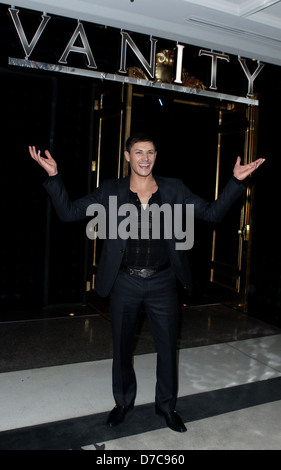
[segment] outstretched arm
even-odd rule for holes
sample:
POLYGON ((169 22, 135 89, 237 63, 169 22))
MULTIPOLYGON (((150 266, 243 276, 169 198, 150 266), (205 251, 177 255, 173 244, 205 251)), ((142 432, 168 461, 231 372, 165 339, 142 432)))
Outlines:
POLYGON ((36 150, 35 146, 29 146, 29 151, 32 158, 47 172, 49 176, 55 176, 57 173, 57 166, 56 162, 52 157, 49 151, 47 150, 46 149, 45 154, 46 158, 45 158, 41 156, 41 152, 40 150, 36 150))
POLYGON ((41 152, 36 150, 35 146, 29 146, 29 151, 32 158, 48 173, 49 177, 44 183, 44 186, 50 197, 58 215, 62 221, 68 222, 81 220, 86 218, 86 215, 88 206, 94 203, 100 203, 101 195, 101 187, 92 192, 92 193, 74 201, 72 201, 57 170, 57 165, 55 161, 48 150, 45 151, 46 158, 41 157, 41 152))
POLYGON ((234 167, 233 174, 237 179, 241 181, 243 180, 256 170, 265 160, 266 159, 260 158, 251 163, 245 165, 241 165, 241 158, 242 157, 238 156, 234 167))
POLYGON ((251 163, 245 165, 241 165, 241 158, 238 157, 235 164, 233 172, 233 177, 228 182, 217 199, 211 203, 193 194, 185 187, 185 197, 186 203, 194 204, 195 216, 200 219, 211 222, 220 222, 232 205, 241 194, 245 191, 245 187, 241 182, 261 165, 266 159, 261 158, 251 163))

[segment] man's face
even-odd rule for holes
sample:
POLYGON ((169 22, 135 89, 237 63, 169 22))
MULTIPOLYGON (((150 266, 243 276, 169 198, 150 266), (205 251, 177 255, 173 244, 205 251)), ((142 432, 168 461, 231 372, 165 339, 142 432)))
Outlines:
POLYGON ((130 152, 125 151, 125 158, 130 163, 131 171, 140 176, 145 177, 149 176, 151 174, 156 158, 157 153, 154 146, 153 142, 136 142, 131 148, 130 152))

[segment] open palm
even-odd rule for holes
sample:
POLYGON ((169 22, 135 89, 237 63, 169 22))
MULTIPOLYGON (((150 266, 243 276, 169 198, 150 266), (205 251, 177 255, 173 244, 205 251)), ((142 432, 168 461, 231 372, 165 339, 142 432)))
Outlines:
POLYGON ((34 146, 29 146, 29 151, 32 158, 47 172, 49 176, 53 176, 57 174, 57 164, 55 160, 52 157, 49 151, 47 149, 45 152, 45 157, 41 157, 41 152, 39 149, 38 152, 34 146))
POLYGON ((260 158, 258 159, 253 162, 249 163, 250 164, 241 165, 241 158, 242 157, 238 156, 234 167, 233 174, 237 179, 241 181, 243 180, 257 169, 265 160, 266 159, 260 158))

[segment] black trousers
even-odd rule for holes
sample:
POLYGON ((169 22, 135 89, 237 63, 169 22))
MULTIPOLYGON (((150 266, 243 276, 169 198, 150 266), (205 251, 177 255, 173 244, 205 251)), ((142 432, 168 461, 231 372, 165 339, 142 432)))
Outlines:
POLYGON ((133 404, 136 396, 136 380, 132 358, 134 338, 140 316, 141 306, 145 307, 154 341, 157 354, 156 388, 155 399, 157 406, 164 411, 173 411, 175 407, 177 394, 177 365, 176 348, 178 328, 178 302, 175 275, 170 267, 147 278, 142 278, 122 272, 119 273, 110 295, 110 310, 113 339, 113 364, 112 373, 114 398, 117 405, 126 406, 133 404))

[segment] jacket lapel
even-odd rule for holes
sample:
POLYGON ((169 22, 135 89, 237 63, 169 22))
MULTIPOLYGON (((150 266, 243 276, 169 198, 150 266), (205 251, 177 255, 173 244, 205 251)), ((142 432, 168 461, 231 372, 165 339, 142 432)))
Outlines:
MULTIPOLYGON (((127 176, 124 178, 122 178, 118 180, 118 197, 117 206, 118 212, 121 205, 130 203, 129 202, 129 194, 130 182, 130 178, 131 177, 127 176)), ((120 237, 119 241, 121 249, 119 250, 124 253, 126 246, 127 240, 121 239, 120 237)), ((118 215, 117 219, 118 223, 118 228, 120 223, 120 222, 126 218, 126 216, 124 216, 118 215)))
POLYGON ((118 180, 118 207, 120 207, 120 205, 125 204, 129 202, 129 193, 130 181, 130 177, 128 176, 124 177, 126 178, 122 178, 118 180))
POLYGON ((174 187, 173 180, 162 177, 156 176, 154 176, 154 177, 156 181, 160 192, 162 205, 163 204, 168 203, 172 204, 174 202, 177 192, 174 191, 174 187))

